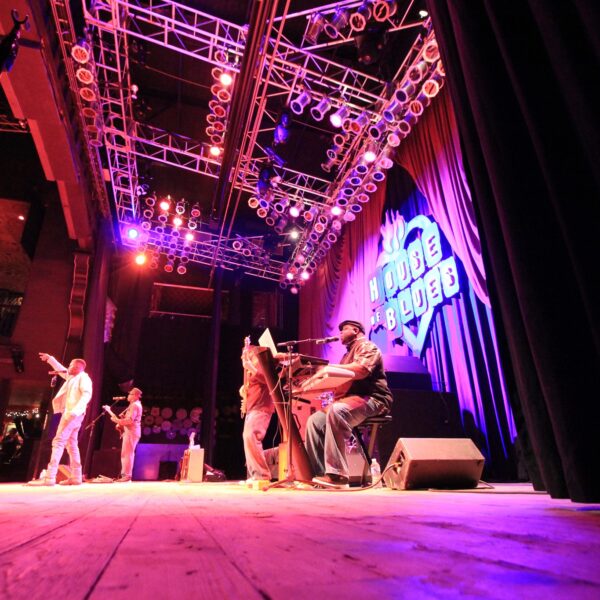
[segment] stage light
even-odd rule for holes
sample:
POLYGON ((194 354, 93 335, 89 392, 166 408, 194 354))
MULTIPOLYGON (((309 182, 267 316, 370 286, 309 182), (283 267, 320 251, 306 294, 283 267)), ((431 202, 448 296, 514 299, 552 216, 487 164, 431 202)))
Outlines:
POLYGON ((369 4, 371 3, 367 0, 365 0, 362 5, 358 7, 356 11, 350 15, 349 21, 351 29, 354 31, 361 31, 365 29, 367 22, 371 17, 371 10, 369 4))
POLYGON ((193 218, 198 218, 201 216, 201 212, 200 207, 198 203, 194 203, 191 208, 190 212, 190 216, 193 218))
POLYGON ((91 88, 87 87, 84 87, 80 88, 79 93, 82 99, 88 102, 96 102, 97 98, 95 91, 91 88))
POLYGON ((319 13, 313 13, 310 18, 306 32, 304 38, 308 43, 312 45, 316 44, 319 36, 323 30, 325 24, 325 20, 323 16, 319 13))
POLYGON ((427 18, 429 14, 428 11, 421 9, 423 10, 419 10, 418 14, 421 19, 423 19, 427 18))
POLYGON ((348 10, 339 7, 335 12, 331 19, 331 20, 325 22, 324 27, 325 34, 332 39, 336 39, 340 34, 343 29, 347 26, 349 18, 348 10))
POLYGON ((396 0, 375 0, 372 11, 374 19, 378 22, 384 22, 396 13, 397 9, 397 4, 396 0))
POLYGON ((300 277, 304 280, 308 280, 310 276, 310 274, 305 270, 301 273, 300 277))
POLYGON ((187 271, 187 267, 181 264, 177 266, 177 273, 180 275, 184 275, 187 271))
POLYGON ((88 62, 90 58, 91 54, 90 46, 86 41, 82 40, 73 45, 71 49, 71 55, 74 60, 80 64, 84 64, 88 62))
POLYGON ((283 233, 288 222, 286 218, 285 217, 281 217, 276 223, 274 227, 275 231, 279 234, 283 234, 283 233))
POLYGON ((298 231, 294 229, 289 232, 290 239, 294 240, 298 240, 300 235, 298 231))
POLYGON ((333 168, 335 167, 337 160, 336 158, 329 157, 328 160, 323 163, 321 163, 321 167, 324 172, 330 173, 333 168))
POLYGON ((350 211, 348 211, 344 214, 343 218, 345 222, 350 222, 355 221, 356 217, 354 213, 350 211))
POLYGON ((161 202, 159 204, 159 208, 163 211, 168 211, 170 207, 170 202, 167 200, 161 200, 161 202))
POLYGON ((291 272, 289 272, 286 274, 286 278, 291 281, 294 279, 294 274, 291 272))
POLYGON ((341 105, 334 113, 330 115, 330 121, 331 125, 337 128, 341 128, 348 115, 349 111, 346 105, 341 105))
POLYGON ((289 210, 289 214, 292 218, 296 218, 300 216, 301 211, 301 207, 297 206, 299 205, 293 205, 295 206, 291 206, 289 210))
POLYGON ((430 64, 435 62, 440 59, 440 54, 438 44, 436 40, 432 38, 425 46, 423 50, 423 56, 424 60, 430 64))
POLYGON ((267 215, 268 213, 267 209, 260 207, 262 208, 258 208, 257 212, 257 216, 264 219, 267 215))
POLYGON ((256 209, 259 205, 259 199, 253 196, 254 197, 249 198, 248 203, 249 207, 253 209, 256 209))
POLYGON ((182 217, 175 216, 172 221, 174 226, 176 227, 180 227, 183 223, 183 220, 180 218, 182 217))
POLYGON ((340 206, 336 205, 334 205, 331 209, 331 211, 330 211, 333 216, 339 216, 342 214, 343 210, 340 206))
POLYGON ((293 112, 298 115, 302 114, 305 108, 312 100, 310 93, 306 90, 303 90, 296 99, 290 102, 290 107, 293 112))
POLYGON ((190 218, 188 221, 188 228, 191 230, 196 230, 198 226, 198 224, 194 219, 190 218))
POLYGON ((423 78, 427 72, 427 64, 425 61, 421 61, 414 65, 409 69, 408 73, 408 77, 411 82, 415 84, 419 83, 423 78))
POLYGON ((190 232, 188 232, 185 236, 186 241, 193 241, 194 239, 194 235, 190 232))
POLYGON ((432 77, 424 83, 422 88, 422 92, 424 96, 430 99, 435 97, 439 93, 440 87, 440 82, 436 79, 432 77))
POLYGON ((176 214, 180 215, 184 214, 185 210, 185 200, 181 200, 176 203, 175 210, 176 214))
POLYGON ((365 163, 372 163, 376 160, 377 156, 377 148, 374 144, 369 144, 366 148, 362 157, 365 163))
POLYGON ((174 268, 174 264, 170 259, 164 266, 164 271, 168 273, 169 273, 173 272, 174 268))
POLYGON ((369 130, 369 134, 373 139, 377 140, 381 138, 387 129, 387 122, 383 118, 374 125, 370 126, 369 130))
POLYGON ((25 219, 24 215, 18 215, 18 220, 22 221, 26 220, 25 219))
POLYGON ((371 176, 372 180, 378 183, 379 183, 385 180, 385 174, 383 171, 379 170, 374 170, 371 174, 371 176))
POLYGON ((317 217, 318 213, 318 207, 314 206, 309 209, 309 210, 305 211, 303 216, 305 221, 310 222, 311 222, 317 217))
POLYGON ((269 157, 272 162, 277 166, 281 168, 285 165, 286 161, 274 151, 272 147, 266 147, 265 150, 266 153, 269 157))
POLYGON ((349 126, 351 131, 356 134, 360 133, 364 127, 368 124, 370 120, 369 116, 367 112, 362 112, 360 115, 351 121, 349 126))
POLYGON ((310 109, 311 114, 314 119, 318 121, 322 120, 331 107, 331 100, 327 97, 323 97, 318 103, 318 104, 310 109))
POLYGON ((130 227, 127 231, 127 235, 128 239, 133 240, 137 239, 139 235, 139 233, 138 229, 134 227, 130 227))
POLYGON ((409 101, 409 94, 415 93, 412 84, 403 88, 399 88, 395 90, 386 108, 382 111, 382 115, 385 121, 389 123, 393 123, 404 105, 409 101))
POLYGON ((297 286, 291 286, 290 288, 290 292, 295 295, 297 295, 299 291, 297 286))
POLYGON ((81 84, 86 85, 91 85, 94 81, 94 76, 91 70, 85 67, 81 67, 77 69, 75 74, 77 79, 81 84))
POLYGON ((226 71, 225 71, 220 74, 219 79, 220 82, 223 86, 228 87, 233 83, 233 78, 232 74, 226 71))
POLYGON ((266 217, 265 222, 269 227, 273 227, 275 224, 275 218, 272 213, 270 215, 266 217))
POLYGON ((135 263, 140 266, 144 265, 147 261, 147 257, 144 253, 140 253, 135 256, 135 263))
POLYGON ((289 132, 288 128, 290 123, 290 117, 288 112, 282 112, 274 131, 274 145, 285 144, 287 141, 289 136, 289 132))

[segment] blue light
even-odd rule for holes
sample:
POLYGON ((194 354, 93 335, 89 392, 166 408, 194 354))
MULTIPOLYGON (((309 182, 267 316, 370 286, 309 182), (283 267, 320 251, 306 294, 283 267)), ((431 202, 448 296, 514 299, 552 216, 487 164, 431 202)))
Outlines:
POLYGON ((139 235, 139 231, 136 228, 132 227, 127 230, 127 237, 132 240, 136 240, 139 235))

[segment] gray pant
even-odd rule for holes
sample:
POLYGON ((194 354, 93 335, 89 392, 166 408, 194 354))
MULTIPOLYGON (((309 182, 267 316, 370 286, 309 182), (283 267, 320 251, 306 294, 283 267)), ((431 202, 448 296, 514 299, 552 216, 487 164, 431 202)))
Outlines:
POLYGON ((271 480, 271 473, 264 454, 262 443, 270 422, 271 417, 271 413, 257 410, 250 410, 245 417, 243 436, 244 449, 248 473, 249 477, 256 480, 271 480))
POLYGON ((52 452, 47 471, 47 478, 51 480, 55 480, 59 464, 66 446, 70 461, 71 479, 81 481, 82 479, 82 469, 79 449, 78 446, 78 434, 85 415, 76 416, 63 414, 52 442, 52 452))
POLYGON ((141 436, 138 430, 125 427, 123 434, 121 457, 121 475, 131 478, 133 470, 135 454, 135 450, 141 436))
POLYGON ((306 440, 307 451, 315 475, 322 475, 326 473, 350 477, 346 455, 346 441, 350 438, 353 428, 369 417, 379 414, 381 410, 372 399, 355 396, 348 396, 336 401, 329 406, 327 412, 320 411, 312 414, 307 423, 306 440))

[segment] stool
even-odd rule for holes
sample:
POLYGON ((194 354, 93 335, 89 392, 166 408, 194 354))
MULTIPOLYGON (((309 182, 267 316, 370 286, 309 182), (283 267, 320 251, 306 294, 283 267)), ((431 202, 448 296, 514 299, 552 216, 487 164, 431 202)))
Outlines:
POLYGON ((363 486, 367 483, 370 472, 371 458, 375 445, 377 433, 380 428, 392 421, 392 415, 377 415, 366 419, 351 430, 362 451, 366 462, 363 472, 362 479, 363 486), (367 447, 362 436, 362 430, 370 427, 369 445, 367 447))

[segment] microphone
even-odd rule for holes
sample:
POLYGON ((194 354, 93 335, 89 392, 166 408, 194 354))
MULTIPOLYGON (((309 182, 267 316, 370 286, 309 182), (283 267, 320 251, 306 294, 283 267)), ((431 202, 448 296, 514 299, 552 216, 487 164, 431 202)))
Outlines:
POLYGON ((49 370, 48 375, 52 375, 54 376, 62 374, 67 373, 67 370, 61 370, 59 371, 50 371, 49 370))
POLYGON ((116 401, 125 400, 127 399, 127 396, 114 396, 116 397, 112 397, 112 400, 116 401))
POLYGON ((339 341, 339 337, 335 336, 331 336, 333 337, 328 337, 320 339, 315 340, 315 344, 319 345, 326 344, 337 341, 339 341))

